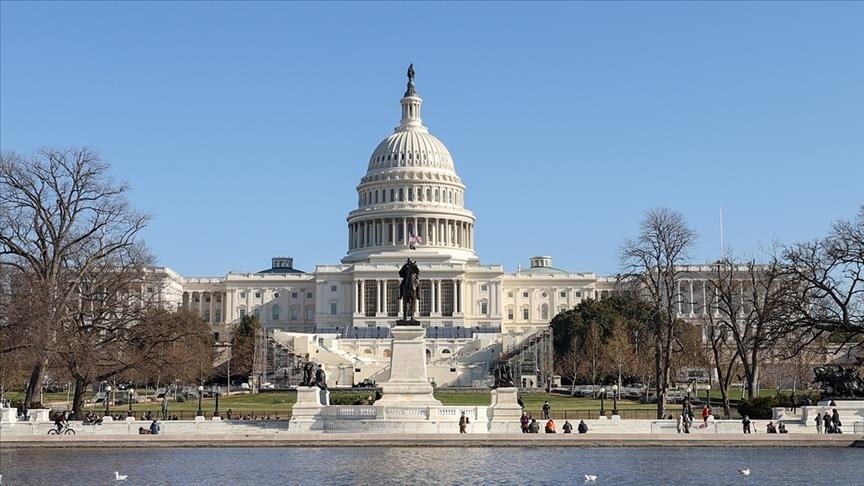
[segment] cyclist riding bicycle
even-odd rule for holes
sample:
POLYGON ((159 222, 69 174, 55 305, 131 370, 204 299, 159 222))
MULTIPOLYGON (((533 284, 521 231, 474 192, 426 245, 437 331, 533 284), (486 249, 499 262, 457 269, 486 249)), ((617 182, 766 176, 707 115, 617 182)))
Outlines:
POLYGON ((62 431, 64 426, 69 426, 67 421, 65 412, 59 412, 54 415, 54 422, 57 428, 57 432, 59 435, 62 431))

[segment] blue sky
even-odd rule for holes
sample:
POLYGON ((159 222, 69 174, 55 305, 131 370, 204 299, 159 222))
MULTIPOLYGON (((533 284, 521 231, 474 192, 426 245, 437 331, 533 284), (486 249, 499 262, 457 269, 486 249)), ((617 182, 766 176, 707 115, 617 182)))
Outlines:
POLYGON ((647 208, 666 206, 680 211, 701 236, 691 260, 703 263, 719 256, 719 208, 726 218, 726 242, 737 256, 753 257, 773 241, 789 242, 823 236, 833 219, 853 217, 864 196, 864 3, 684 3, 492 3, 401 3, 13 2, 0 2, 0 149, 28 153, 42 146, 90 145, 112 164, 114 177, 132 184, 131 203, 154 218, 143 236, 161 263, 190 276, 265 269, 272 255, 291 255, 300 269, 338 262, 346 253, 346 214, 356 206, 356 189, 374 147, 398 125, 407 64, 415 63, 425 125, 449 147, 466 188, 466 205, 477 217, 476 242, 481 261, 514 270, 534 255, 552 255, 555 267, 613 275, 619 270, 618 250, 624 239, 634 235, 647 208))

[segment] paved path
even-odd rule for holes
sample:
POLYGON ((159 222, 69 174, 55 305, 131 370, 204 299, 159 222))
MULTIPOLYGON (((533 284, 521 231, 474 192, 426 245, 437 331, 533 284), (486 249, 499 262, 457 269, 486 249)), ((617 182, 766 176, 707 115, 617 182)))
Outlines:
POLYGON ((422 434, 366 434, 312 433, 308 434, 271 433, 267 434, 240 434, 138 435, 14 436, 6 434, 0 438, 0 449, 23 448, 43 448, 122 447, 126 448, 215 447, 864 447, 864 437, 850 434, 833 435, 799 434, 767 435, 720 434, 693 436, 673 434, 526 434, 491 434, 475 435, 445 434, 430 435, 422 434))

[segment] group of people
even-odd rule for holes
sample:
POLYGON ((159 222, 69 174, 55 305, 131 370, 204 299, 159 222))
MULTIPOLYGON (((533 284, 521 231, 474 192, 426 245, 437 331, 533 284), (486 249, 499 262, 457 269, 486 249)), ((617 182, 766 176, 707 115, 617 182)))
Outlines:
POLYGON ((841 428, 842 424, 840 420, 839 413, 835 407, 830 414, 826 409, 824 416, 817 412, 815 418, 817 433, 822 434, 822 433, 831 434, 841 434, 842 430, 841 428))
MULTIPOLYGON (((694 416, 691 403, 690 403, 689 399, 683 403, 682 412, 677 418, 677 425, 676 429, 679 434, 682 433, 689 434, 693 424, 694 416)), ((700 428, 706 428, 708 420, 712 415, 712 410, 707 404, 703 406, 701 413, 703 424, 700 428)), ((671 414, 668 418, 672 418, 671 414)))
MULTIPOLYGON (((521 429, 522 433, 540 433, 540 422, 535 418, 523 410, 520 420, 521 429)), ((544 428, 544 433, 557 433, 557 428, 553 418, 548 415, 548 409, 546 409, 548 402, 544 406, 544 418, 546 421, 544 428)), ((581 419, 576 429, 578 433, 587 433, 589 426, 581 419)), ((566 419, 562 427, 564 433, 572 433, 573 429, 573 425, 566 419)))
POLYGON ((773 421, 769 421, 769 422, 766 426, 766 433, 771 434, 779 433, 782 434, 788 433, 786 428, 782 421, 778 421, 777 425, 774 424, 773 421))

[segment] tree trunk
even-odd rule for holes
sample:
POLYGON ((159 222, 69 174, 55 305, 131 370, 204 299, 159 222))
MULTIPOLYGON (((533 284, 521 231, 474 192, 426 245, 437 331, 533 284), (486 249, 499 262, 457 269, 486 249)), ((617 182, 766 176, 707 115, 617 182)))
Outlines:
POLYGON ((83 380, 79 378, 76 378, 74 384, 74 391, 72 409, 76 419, 82 419, 83 416, 82 411, 84 399, 84 395, 86 391, 87 383, 83 380))
POLYGON ((44 362, 41 362, 34 366, 28 383, 24 400, 28 407, 29 408, 33 408, 37 403, 41 408, 42 390, 42 384, 45 370, 45 366, 44 362))
POLYGON ((655 334, 655 367, 656 383, 655 387, 656 391, 657 407, 657 419, 663 419, 665 414, 666 392, 666 388, 662 385, 665 380, 662 375, 661 362, 662 344, 659 334, 655 334))

